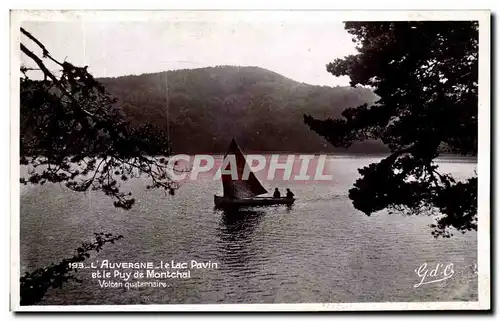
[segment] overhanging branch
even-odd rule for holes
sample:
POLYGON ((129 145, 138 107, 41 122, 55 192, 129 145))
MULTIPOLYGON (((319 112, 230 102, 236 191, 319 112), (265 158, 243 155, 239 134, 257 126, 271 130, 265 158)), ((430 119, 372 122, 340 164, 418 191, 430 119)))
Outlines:
POLYGON ((46 76, 50 78, 57 87, 66 96, 77 106, 78 106, 81 111, 85 113, 89 116, 94 116, 93 114, 84 109, 80 107, 78 102, 66 89, 60 82, 48 69, 44 64, 42 60, 26 47, 21 43, 21 51, 34 61, 39 67, 46 76))

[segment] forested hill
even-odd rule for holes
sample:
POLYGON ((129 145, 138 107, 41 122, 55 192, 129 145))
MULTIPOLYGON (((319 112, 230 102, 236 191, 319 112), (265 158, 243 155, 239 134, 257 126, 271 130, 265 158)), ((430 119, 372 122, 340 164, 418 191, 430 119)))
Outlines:
MULTIPOLYGON (((118 98, 125 116, 134 124, 152 123, 166 130, 168 125, 174 153, 224 153, 233 135, 246 152, 267 151, 302 152, 318 153, 323 152, 346 152, 346 149, 335 149, 321 137, 304 124, 303 115, 308 114, 318 118, 338 117, 344 108, 375 102, 377 96, 370 90, 361 88, 314 86, 297 82, 271 71, 256 67, 219 66, 206 68, 172 71, 150 74, 99 79, 111 93, 118 98)), ((385 147, 376 142, 360 142, 349 148, 348 152, 359 153, 370 153, 385 152, 385 147)))

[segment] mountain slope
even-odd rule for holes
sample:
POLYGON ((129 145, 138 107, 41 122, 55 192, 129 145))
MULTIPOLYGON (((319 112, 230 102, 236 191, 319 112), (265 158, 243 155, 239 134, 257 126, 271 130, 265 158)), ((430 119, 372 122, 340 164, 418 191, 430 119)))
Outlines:
MULTIPOLYGON (((152 123, 169 132, 174 153, 223 153, 233 135, 246 151, 277 151, 317 153, 338 151, 345 152, 345 149, 336 149, 329 145, 322 137, 311 131, 303 121, 303 115, 307 113, 317 118, 338 117, 345 108, 358 106, 364 103, 372 103, 378 98, 371 90, 361 88, 314 86, 300 83, 268 70, 256 67, 221 66, 196 69, 180 70, 134 76, 99 79, 113 95, 119 99, 124 114, 133 124, 152 123)), ((386 149, 379 142, 360 142, 349 149, 349 152, 382 152, 386 149)))

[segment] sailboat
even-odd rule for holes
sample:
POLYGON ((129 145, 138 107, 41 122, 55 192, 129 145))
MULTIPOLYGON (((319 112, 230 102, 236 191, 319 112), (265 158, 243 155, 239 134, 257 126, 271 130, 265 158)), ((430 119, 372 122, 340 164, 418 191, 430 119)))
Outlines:
MULTIPOLYGON (((228 155, 234 155, 236 161, 237 169, 238 179, 234 179, 230 174, 222 174, 221 177, 223 188, 223 196, 214 195, 214 202, 216 207, 229 207, 234 206, 238 207, 243 206, 261 206, 285 204, 290 205, 294 203, 295 198, 291 198, 281 197, 277 198, 273 197, 259 197, 259 195, 268 193, 256 176, 249 168, 245 158, 240 148, 234 138, 233 138, 224 157, 224 159, 228 157, 228 155), (249 175, 247 179, 242 179, 245 168, 249 171, 249 175)), ((230 162, 225 169, 230 171, 230 162)), ((223 164, 225 163, 223 159, 223 164)))

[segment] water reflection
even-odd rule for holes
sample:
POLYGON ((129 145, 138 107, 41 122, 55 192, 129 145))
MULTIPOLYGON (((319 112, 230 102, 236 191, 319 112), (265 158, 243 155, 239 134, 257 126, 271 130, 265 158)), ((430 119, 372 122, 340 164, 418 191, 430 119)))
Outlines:
POLYGON ((228 208, 219 211, 221 214, 220 228, 223 233, 221 235, 224 241, 231 241, 235 236, 240 239, 243 238, 248 238, 258 225, 261 221, 264 215, 264 211, 260 210, 248 209, 228 208))
POLYGON ((218 240, 217 245, 219 249, 220 259, 227 268, 231 274, 238 275, 242 275, 243 270, 247 277, 256 272, 250 269, 251 264, 249 264, 255 257, 258 253, 259 246, 256 241, 254 233, 264 216, 265 212, 261 210, 239 209, 226 209, 222 210, 216 210, 221 216, 218 229, 218 240))

